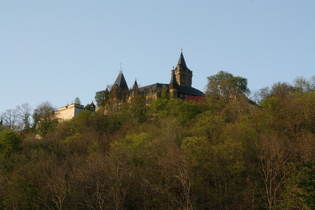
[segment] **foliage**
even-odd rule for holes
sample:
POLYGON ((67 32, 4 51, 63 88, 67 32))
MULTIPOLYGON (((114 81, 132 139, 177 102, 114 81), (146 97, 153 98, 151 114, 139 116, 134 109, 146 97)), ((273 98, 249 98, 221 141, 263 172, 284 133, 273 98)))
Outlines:
POLYGON ((22 131, 22 130, 26 132, 31 128, 31 118, 30 120, 31 114, 31 110, 32 110, 28 103, 23 103, 25 104, 19 105, 14 109, 9 109, 2 113, 0 117, 0 125, 6 128, 9 129, 16 131, 22 131))
POLYGON ((105 105, 107 102, 109 98, 109 90, 107 89, 103 91, 96 92, 95 99, 98 107, 100 107, 105 106, 105 105))
POLYGON ((298 185, 302 192, 298 195, 305 201, 305 204, 311 209, 315 209, 315 164, 314 160, 309 160, 311 161, 304 162, 301 166, 301 170, 302 174, 300 176, 300 180, 298 184, 298 185))
POLYGON ((48 134, 48 132, 54 128, 57 123, 57 120, 54 115, 55 111, 55 110, 49 102, 45 102, 41 104, 37 106, 37 107, 34 111, 33 115, 34 123, 34 127, 38 134, 44 137, 48 134))
POLYGON ((128 108, 128 112, 130 113, 131 117, 135 119, 136 121, 140 122, 144 122, 146 119, 147 110, 146 101, 145 97, 141 95, 136 95, 131 98, 130 106, 128 108))
POLYGON ((17 151, 20 147, 21 140, 14 132, 10 131, 0 131, 0 156, 4 158, 5 158, 9 157, 12 152, 17 151))
POLYGON ((81 100, 78 98, 80 97, 76 97, 74 101, 75 104, 79 104, 80 105, 81 104, 81 100))
POLYGON ((243 78, 244 77, 235 76, 227 72, 221 71, 219 71, 216 75, 210 76, 208 78, 208 83, 207 87, 206 94, 217 99, 221 99, 226 102, 229 98, 233 97, 239 94, 246 94, 250 92, 248 88, 247 87, 247 79, 243 78))
POLYGON ((84 111, 69 121, 58 122, 54 117, 54 110, 49 103, 40 104, 35 110, 33 131, 26 135, 21 135, 4 126, 0 131, 0 209, 310 209, 314 209, 315 109, 315 93, 311 82, 300 80, 293 85, 286 83, 277 83, 271 87, 262 89, 258 105, 246 99, 247 88, 246 79, 234 76, 226 72, 219 72, 219 74, 209 78, 208 99, 206 103, 198 103, 169 98, 164 95, 147 106, 145 98, 141 95, 135 96, 125 103, 115 104, 119 97, 107 98, 106 107, 94 113, 88 110, 84 111))

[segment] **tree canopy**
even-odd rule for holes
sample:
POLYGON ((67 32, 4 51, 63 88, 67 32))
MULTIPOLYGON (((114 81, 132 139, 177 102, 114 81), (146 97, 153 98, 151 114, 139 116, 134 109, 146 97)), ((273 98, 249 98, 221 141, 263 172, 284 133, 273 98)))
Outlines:
POLYGON ((233 74, 223 71, 219 71, 216 75, 210 76, 208 78, 208 82, 207 87, 206 94, 210 95, 211 97, 220 98, 226 101, 227 100, 232 97, 234 97, 239 94, 246 94, 250 93, 250 92, 247 86, 247 79, 244 78, 239 76, 234 76, 233 74))
POLYGON ((37 106, 33 115, 35 123, 29 133, 17 132, 7 127, 0 127, 0 209, 313 209, 315 205, 314 201, 315 159, 315 93, 312 87, 301 82, 297 84, 277 83, 270 87, 262 89, 258 105, 253 106, 244 95, 247 91, 246 79, 224 72, 209 78, 208 100, 200 103, 165 97, 155 100, 147 107, 144 96, 135 96, 127 103, 120 103, 115 110, 105 114, 104 110, 93 112, 86 109, 69 121, 56 121, 52 105, 46 102, 37 106))

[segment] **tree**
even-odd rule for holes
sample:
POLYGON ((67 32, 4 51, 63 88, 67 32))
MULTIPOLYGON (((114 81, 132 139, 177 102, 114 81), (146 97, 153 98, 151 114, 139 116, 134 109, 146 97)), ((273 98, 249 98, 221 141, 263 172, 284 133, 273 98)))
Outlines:
POLYGON ((4 132, 0 132, 0 157, 5 157, 3 158, 10 156, 10 154, 14 151, 18 150, 20 145, 21 141, 15 133, 11 131, 2 131, 4 132))
POLYGON ((129 111, 132 117, 135 119, 139 122, 144 122, 146 119, 146 114, 147 110, 146 101, 145 97, 142 95, 136 95, 131 98, 131 102, 129 106, 129 111))
POLYGON ((31 111, 32 109, 28 103, 24 103, 24 104, 17 106, 16 108, 19 120, 20 120, 21 129, 25 130, 29 130, 31 122, 30 123, 31 111))
POLYGON ((160 97, 164 99, 169 99, 170 98, 169 94, 169 90, 167 86, 163 85, 162 88, 161 92, 160 97))
POLYGON ((295 158, 294 153, 290 147, 294 147, 292 143, 288 145, 288 140, 279 137, 271 133, 261 135, 261 141, 258 145, 258 156, 260 163, 260 170, 262 178, 265 188, 265 198, 267 202, 269 209, 276 207, 279 201, 279 197, 284 188, 284 184, 290 176, 293 170, 294 166, 290 161, 295 158))
POLYGON ((15 108, 17 109, 9 109, 4 112, 1 116, 2 126, 9 129, 16 131, 21 130, 28 130, 30 127, 30 120, 31 112, 32 108, 30 107, 28 103, 23 103, 25 104, 19 105, 15 108))
POLYGON ((109 98, 109 91, 107 87, 106 90, 102 91, 96 92, 95 99, 98 107, 105 106, 105 105, 107 102, 109 98))
POLYGON ((39 105, 37 107, 34 111, 33 116, 34 122, 34 126, 35 130, 37 130, 39 135, 40 135, 43 137, 45 137, 49 130, 51 130, 58 122, 58 121, 54 116, 55 109, 54 109, 50 103, 46 101, 39 105))
POLYGON ((291 85, 285 82, 278 82, 273 85, 271 90, 270 95, 273 96, 280 98, 284 98, 284 97, 294 91, 293 87, 291 85))
POLYGON ((296 78, 294 81, 294 86, 296 90, 297 88, 297 90, 302 92, 313 91, 315 90, 315 76, 314 76, 309 80, 304 79, 306 78, 300 77, 296 78))
POLYGON ((167 106, 170 100, 160 98, 162 99, 157 99, 151 102, 149 109, 149 113, 148 114, 152 116, 154 118, 159 118, 167 116, 170 114, 168 109, 167 106))
POLYGON ((302 175, 300 175, 300 179, 298 184, 299 188, 303 191, 298 195, 305 200, 306 205, 311 209, 315 209, 315 164, 314 160, 309 160, 311 161, 304 162, 300 167, 300 169, 302 173, 302 175))
POLYGON ((80 106, 81 102, 80 99, 78 98, 80 97, 76 97, 74 102, 75 104, 79 104, 80 106))
POLYGON ((211 76, 208 77, 208 83, 207 87, 206 94, 213 98, 222 100, 223 102, 227 102, 230 98, 235 97, 238 95, 242 94, 242 95, 250 93, 250 92, 247 86, 247 79, 244 78, 239 76, 234 76, 234 75, 224 71, 219 71, 218 74, 211 76))
POLYGON ((18 117, 17 110, 15 109, 9 109, 2 113, 1 118, 3 126, 2 124, 2 126, 11 130, 18 130, 17 125, 18 127, 18 117))

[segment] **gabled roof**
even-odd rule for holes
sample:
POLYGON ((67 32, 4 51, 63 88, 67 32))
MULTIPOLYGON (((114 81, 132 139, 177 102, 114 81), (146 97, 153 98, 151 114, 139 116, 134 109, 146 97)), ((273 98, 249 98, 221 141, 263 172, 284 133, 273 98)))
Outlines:
POLYGON ((181 52, 178 62, 177 66, 178 65, 182 67, 182 68, 187 69, 187 66, 182 52, 181 52))
POLYGON ((113 83, 113 87, 118 87, 122 89, 122 90, 127 89, 127 90, 129 89, 126 81, 122 72, 120 72, 114 84, 113 83))

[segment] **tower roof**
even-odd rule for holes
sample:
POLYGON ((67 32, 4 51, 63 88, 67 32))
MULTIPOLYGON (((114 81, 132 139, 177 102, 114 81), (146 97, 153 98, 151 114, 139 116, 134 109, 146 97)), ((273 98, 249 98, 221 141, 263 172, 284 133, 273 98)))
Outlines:
POLYGON ((178 83, 177 83, 175 74, 174 70, 170 71, 172 72, 171 75, 170 85, 172 85, 174 87, 178 87, 178 83))
POLYGON ((134 90, 138 89, 138 86, 137 81, 136 79, 132 88, 134 90))
POLYGON ((91 102, 90 107, 91 108, 95 109, 96 107, 96 106, 92 100, 92 104, 91 102))
POLYGON ((113 87, 118 87, 122 89, 128 89, 128 86, 126 81, 122 72, 120 72, 114 84, 113 83, 113 87))
POLYGON ((187 66, 182 52, 181 52, 178 62, 177 66, 178 65, 181 66, 183 68, 187 69, 187 66))

